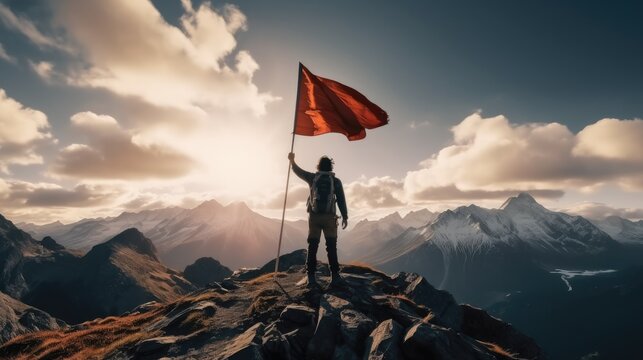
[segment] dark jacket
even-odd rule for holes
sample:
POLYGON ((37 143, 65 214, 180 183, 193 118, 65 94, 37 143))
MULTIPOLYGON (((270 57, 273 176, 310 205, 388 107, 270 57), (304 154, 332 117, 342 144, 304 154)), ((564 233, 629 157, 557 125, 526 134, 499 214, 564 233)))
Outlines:
MULTIPOLYGON (((342 184, 340 180, 336 177, 334 177, 334 186, 337 203, 342 216, 344 219, 348 219, 346 202, 342 184)), ((315 173, 308 172, 299 167, 296 163, 293 162, 292 165, 293 172, 300 178, 308 183, 309 187, 312 187, 315 176, 315 173)), ((308 206, 307 211, 311 213, 310 202, 308 200, 308 206)))

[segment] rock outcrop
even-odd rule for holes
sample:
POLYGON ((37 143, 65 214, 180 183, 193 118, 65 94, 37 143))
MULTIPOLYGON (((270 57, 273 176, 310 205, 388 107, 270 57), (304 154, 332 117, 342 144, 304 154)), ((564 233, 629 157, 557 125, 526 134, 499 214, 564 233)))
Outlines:
POLYGON ((19 335, 42 330, 50 330, 59 329, 66 326, 64 322, 54 318, 45 312, 33 307, 27 305, 1 292, 0 293, 0 344, 1 344, 14 337, 19 335))
POLYGON ((213 282, 219 282, 228 277, 232 274, 232 271, 218 261, 210 257, 203 257, 198 259, 192 264, 186 267, 183 273, 184 277, 195 285, 203 287, 213 282))
POLYGON ((328 276, 318 275, 322 289, 308 289, 298 284, 304 275, 303 265, 295 264, 276 275, 281 287, 274 283, 272 272, 243 280, 238 276, 248 273, 237 273, 222 283, 216 283, 169 303, 153 303, 145 304, 125 315, 94 320, 59 332, 34 333, 15 338, 0 348, 0 357, 25 357, 39 359, 54 354, 61 357, 73 354, 80 357, 88 354, 109 359, 143 358, 238 359, 406 359, 545 359, 545 355, 535 342, 512 327, 478 309, 465 305, 458 305, 449 294, 435 289, 418 275, 401 273, 391 277, 370 268, 346 265, 341 269, 347 284, 346 288, 330 288, 328 276), (100 338, 101 342, 91 342, 90 338, 100 338))
POLYGON ((42 246, 49 250, 56 251, 65 249, 63 245, 58 244, 52 237, 48 236, 45 236, 41 241, 42 246))

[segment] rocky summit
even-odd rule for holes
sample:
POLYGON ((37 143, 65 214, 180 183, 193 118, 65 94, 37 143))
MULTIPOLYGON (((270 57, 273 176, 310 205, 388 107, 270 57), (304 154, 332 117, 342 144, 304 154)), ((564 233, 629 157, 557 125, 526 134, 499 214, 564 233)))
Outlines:
POLYGON ((347 286, 340 288, 330 288, 326 266, 319 266, 318 277, 321 287, 309 289, 300 284, 304 275, 303 256, 299 252, 284 256, 282 263, 287 264, 277 276, 280 287, 273 281, 274 273, 253 270, 252 277, 240 270, 223 281, 191 293, 177 300, 163 304, 154 302, 144 304, 123 315, 98 319, 62 329, 33 333, 16 337, 0 347, 0 357, 37 359, 58 358, 156 359, 164 357, 192 359, 496 359, 542 359, 546 357, 537 344, 511 326, 475 307, 457 304, 448 292, 437 290, 418 274, 400 273, 390 276, 364 266, 344 265, 342 271, 347 286))

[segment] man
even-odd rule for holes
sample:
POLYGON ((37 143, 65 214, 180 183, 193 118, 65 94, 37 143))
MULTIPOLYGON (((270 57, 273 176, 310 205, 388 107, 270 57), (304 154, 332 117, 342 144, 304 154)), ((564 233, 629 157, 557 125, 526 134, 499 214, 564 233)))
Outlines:
POLYGON ((304 170, 295 163, 295 153, 289 153, 288 158, 291 163, 293 171, 297 176, 308 183, 310 191, 307 203, 307 210, 309 214, 308 253, 306 262, 308 287, 313 287, 317 286, 315 275, 317 261, 316 256, 321 235, 323 230, 326 243, 326 247, 331 275, 331 286, 343 286, 344 282, 339 275, 339 266, 337 254, 337 238, 338 218, 336 214, 336 204, 341 212, 343 230, 347 227, 348 219, 346 202, 341 181, 332 173, 334 161, 326 156, 322 156, 319 160, 316 173, 311 173, 304 170))

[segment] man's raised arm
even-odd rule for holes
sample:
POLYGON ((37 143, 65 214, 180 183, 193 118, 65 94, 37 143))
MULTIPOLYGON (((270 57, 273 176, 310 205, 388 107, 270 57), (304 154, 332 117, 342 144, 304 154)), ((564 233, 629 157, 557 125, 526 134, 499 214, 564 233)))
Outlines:
POLYGON ((295 154, 291 152, 290 154, 289 152, 288 159, 290 160, 292 167, 293 172, 300 178, 305 181, 310 185, 311 185, 314 179, 314 174, 304 170, 298 166, 295 162, 294 157, 295 159, 295 154))

